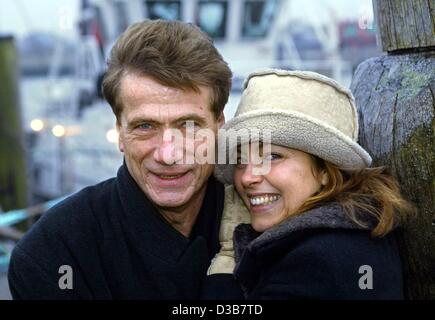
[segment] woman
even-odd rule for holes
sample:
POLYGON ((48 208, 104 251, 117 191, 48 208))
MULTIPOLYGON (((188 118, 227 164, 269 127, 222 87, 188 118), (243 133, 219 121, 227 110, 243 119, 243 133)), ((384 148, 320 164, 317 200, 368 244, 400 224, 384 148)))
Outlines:
POLYGON ((245 82, 245 89, 235 117, 223 127, 233 134, 240 133, 240 141, 249 141, 248 149, 242 142, 235 151, 227 146, 225 152, 230 155, 235 152, 239 155, 237 164, 216 165, 215 176, 227 185, 225 206, 221 229, 222 249, 210 267, 204 291, 204 298, 291 299, 403 299, 401 263, 393 232, 403 217, 413 209, 400 195, 397 182, 382 168, 369 168, 372 157, 356 142, 358 134, 358 116, 352 93, 333 80, 315 73, 269 69, 252 73, 245 82), (254 139, 253 131, 266 128, 271 131, 271 141, 254 139), (249 210, 250 224, 239 224, 249 210), (253 162, 259 152, 264 163, 253 162))

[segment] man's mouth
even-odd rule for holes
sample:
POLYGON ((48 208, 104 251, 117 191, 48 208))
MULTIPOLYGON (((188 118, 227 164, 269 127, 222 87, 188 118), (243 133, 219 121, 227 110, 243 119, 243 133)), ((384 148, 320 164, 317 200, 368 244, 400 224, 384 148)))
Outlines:
POLYGON ((183 185, 188 182, 189 178, 189 174, 190 170, 185 172, 160 172, 158 173, 154 172, 153 175, 158 179, 157 182, 162 185, 167 186, 176 186, 183 185))
POLYGON ((171 180, 179 178, 185 174, 184 172, 183 174, 171 175, 156 175, 160 178, 164 180, 171 180))
POLYGON ((248 196, 251 206, 255 206, 268 205, 273 203, 281 198, 281 195, 277 194, 262 194, 258 195, 248 195, 248 196))

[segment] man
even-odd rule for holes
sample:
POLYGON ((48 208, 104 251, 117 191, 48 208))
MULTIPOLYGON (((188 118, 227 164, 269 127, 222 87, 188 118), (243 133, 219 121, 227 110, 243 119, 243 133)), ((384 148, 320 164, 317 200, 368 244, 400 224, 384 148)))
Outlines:
POLYGON ((201 142, 187 136, 187 129, 207 129, 215 133, 224 122, 223 109, 227 101, 231 84, 231 72, 209 38, 195 26, 179 22, 147 21, 132 26, 120 37, 113 49, 102 87, 104 95, 114 111, 119 132, 119 148, 124 154, 124 165, 119 169, 117 177, 80 191, 47 212, 17 245, 13 252, 9 273, 10 288, 15 299, 194 299, 199 297, 202 281, 211 260, 219 249, 218 234, 223 203, 223 186, 212 178, 213 164, 200 164, 196 161, 183 161, 193 152, 186 147, 190 141, 196 149, 201 142), (185 142, 181 147, 174 143, 171 132, 176 130, 184 134, 185 142))

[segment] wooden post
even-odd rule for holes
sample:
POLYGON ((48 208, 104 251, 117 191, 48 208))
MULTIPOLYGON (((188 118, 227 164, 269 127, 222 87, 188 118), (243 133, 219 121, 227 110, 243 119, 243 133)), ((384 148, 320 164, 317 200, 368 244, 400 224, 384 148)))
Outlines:
POLYGON ((18 73, 17 54, 13 37, 0 36, 0 205, 4 211, 13 209, 26 207, 27 202, 26 179, 26 162, 21 123, 21 117, 19 105, 18 82, 18 73))
POLYGON ((409 299, 435 299, 435 109, 435 35, 433 2, 422 0, 403 1, 399 0, 373 0, 378 33, 378 43, 383 51, 388 51, 387 55, 367 60, 360 64, 353 78, 351 89, 355 96, 360 115, 360 127, 359 140, 361 144, 374 158, 374 166, 387 165, 400 182, 403 194, 417 206, 418 214, 404 223, 399 234, 399 241, 404 269, 406 294, 409 299))
POLYGON ((435 17, 435 3, 431 0, 374 0, 373 5, 374 13, 377 24, 377 37, 378 45, 382 51, 392 52, 392 51, 432 47, 435 46, 435 29, 434 25, 435 17))

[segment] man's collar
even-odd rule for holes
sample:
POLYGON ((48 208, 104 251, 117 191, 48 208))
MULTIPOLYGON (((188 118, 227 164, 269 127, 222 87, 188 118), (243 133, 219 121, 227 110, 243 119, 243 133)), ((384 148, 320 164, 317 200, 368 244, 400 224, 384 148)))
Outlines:
MULTIPOLYGON (((135 247, 170 263, 175 263, 183 254, 188 246, 192 244, 190 240, 184 236, 174 228, 159 214, 157 210, 139 187, 130 174, 125 163, 120 168, 117 175, 117 189, 123 210, 121 219, 126 227, 127 236, 132 240, 135 247)), ((213 212, 205 212, 204 208, 204 204, 210 196, 206 196, 197 219, 203 221, 203 214, 211 214, 214 216, 213 212)), ((215 192, 214 190, 210 190, 210 184, 217 184, 213 177, 209 179, 206 193, 215 192)), ((197 231, 196 222, 193 228, 197 231)))

